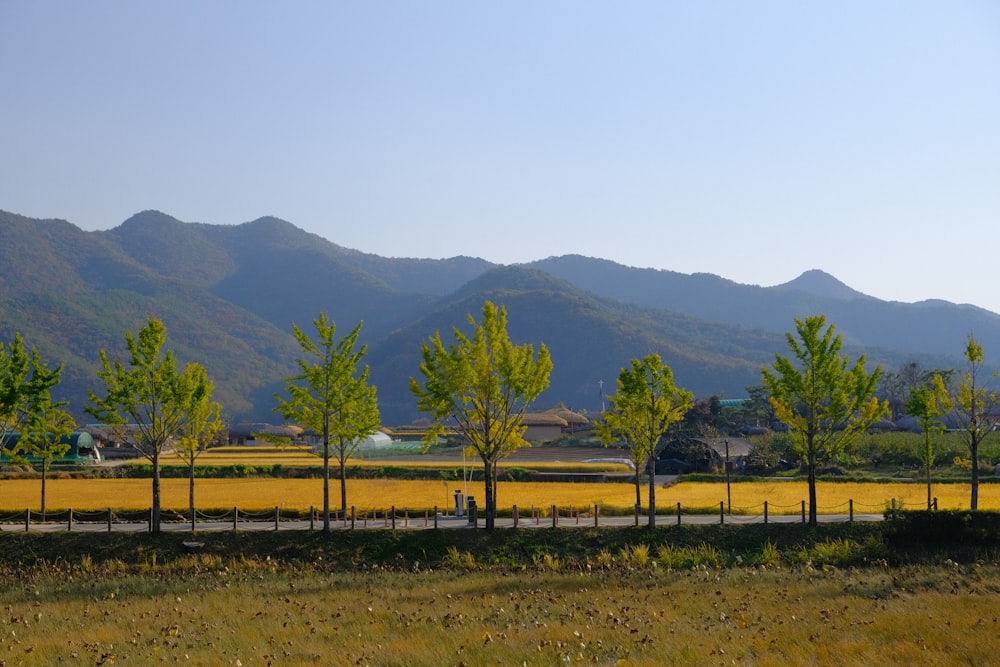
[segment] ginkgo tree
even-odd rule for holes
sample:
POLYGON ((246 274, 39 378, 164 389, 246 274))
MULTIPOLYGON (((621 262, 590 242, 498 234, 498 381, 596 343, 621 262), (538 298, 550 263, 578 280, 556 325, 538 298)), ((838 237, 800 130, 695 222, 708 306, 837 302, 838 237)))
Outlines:
POLYGON ((184 462, 188 469, 189 489, 189 508, 192 533, 195 529, 196 523, 195 494, 195 468, 198 457, 218 438, 224 427, 221 417, 221 405, 211 399, 215 384, 207 376, 206 368, 194 363, 186 365, 184 372, 184 381, 199 390, 184 393, 184 403, 180 407, 186 417, 180 428, 174 451, 184 462))
POLYGON ((763 381, 770 392, 770 401, 779 420, 788 426, 793 445, 806 464, 809 501, 809 524, 817 525, 816 474, 818 465, 844 449, 853 439, 888 413, 888 403, 874 396, 881 370, 877 368, 871 374, 866 371, 864 354, 851 366, 848 355, 842 354, 842 340, 832 324, 825 330, 825 316, 811 316, 803 320, 795 319, 797 338, 790 333, 786 334, 787 344, 793 355, 792 359, 777 354, 771 369, 762 368, 763 381))
POLYGON ((528 443, 522 438, 526 429, 523 419, 528 408, 548 386, 552 363, 547 346, 540 344, 537 356, 531 343, 516 345, 511 342, 507 329, 507 308, 486 301, 482 309, 482 320, 478 323, 472 315, 467 318, 473 330, 470 336, 456 327, 453 331, 455 342, 446 345, 437 331, 423 347, 420 369, 425 381, 410 378, 410 389, 415 396, 419 410, 430 415, 434 423, 424 437, 425 448, 437 441, 449 426, 481 458, 484 468, 485 521, 487 531, 495 527, 497 462, 528 443))
POLYGON ((177 444, 190 419, 187 407, 212 394, 212 386, 205 373, 198 371, 198 364, 188 364, 184 371, 179 372, 173 351, 164 348, 167 338, 165 325, 159 319, 150 318, 137 335, 126 331, 125 338, 128 356, 124 362, 117 357, 113 359, 103 349, 100 353, 101 367, 97 375, 104 385, 104 397, 89 391, 90 403, 84 410, 114 430, 133 439, 135 447, 152 465, 152 504, 150 522, 151 533, 159 534, 161 525, 160 496, 160 476, 161 458, 168 448, 177 444))
POLYGON ((942 419, 951 409, 953 405, 942 376, 935 373, 929 383, 911 389, 906 406, 907 413, 915 418, 920 426, 923 434, 923 442, 919 452, 920 458, 925 471, 927 491, 927 508, 932 509, 932 470, 935 460, 934 436, 942 434, 945 429, 942 419))
POLYGON ((12 437, 26 428, 51 406, 50 390, 60 382, 62 366, 51 369, 44 363, 36 349, 27 349, 20 334, 16 333, 12 342, 6 344, 0 341, 0 448, 4 455, 15 459, 28 440, 12 437))
POLYGON ((276 395, 277 411, 286 419, 310 430, 322 438, 323 474, 323 531, 330 531, 330 505, 329 478, 330 458, 332 453, 338 461, 342 512, 347 510, 346 463, 366 437, 374 433, 380 424, 376 387, 368 383, 369 367, 360 365, 367 352, 367 345, 356 346, 363 323, 359 322, 351 332, 338 339, 336 333, 336 324, 323 312, 313 321, 317 336, 315 340, 293 323, 293 334, 306 356, 297 360, 300 373, 285 380, 288 398, 276 395))
POLYGON ((979 495, 979 453, 981 445, 1000 425, 1000 414, 997 409, 1000 398, 996 390, 990 387, 988 380, 997 378, 995 373, 990 377, 986 375, 984 350, 982 346, 971 333, 964 351, 966 367, 959 380, 951 399, 960 421, 959 432, 969 451, 971 462, 971 486, 970 509, 977 510, 979 495))
POLYGON ((38 395, 36 405, 22 434, 23 450, 37 461, 41 476, 41 487, 40 510, 43 522, 46 517, 46 501, 47 477, 54 461, 66 454, 71 448, 70 439, 75 428, 75 423, 71 415, 63 409, 66 403, 53 401, 49 391, 45 390, 38 395))
POLYGON ((640 483, 639 472, 645 466, 648 470, 648 526, 655 527, 656 506, 655 493, 655 459, 664 436, 672 424, 679 422, 693 405, 693 394, 675 385, 672 369, 663 363, 659 354, 651 354, 641 359, 633 358, 629 367, 620 369, 616 394, 610 397, 612 407, 595 426, 598 437, 607 446, 621 443, 628 451, 636 472, 635 482, 638 505, 640 483))

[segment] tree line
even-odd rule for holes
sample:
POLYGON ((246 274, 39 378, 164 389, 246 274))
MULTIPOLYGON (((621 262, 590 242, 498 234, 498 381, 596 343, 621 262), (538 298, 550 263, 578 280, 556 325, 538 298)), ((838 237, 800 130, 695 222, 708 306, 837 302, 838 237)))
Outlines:
MULTIPOLYGON (((842 338, 822 315, 795 320, 795 332, 785 334, 790 355, 777 354, 771 366, 761 368, 762 386, 750 388, 752 406, 786 425, 796 454, 801 457, 809 486, 809 523, 817 523, 816 473, 820 465, 847 447, 860 434, 891 413, 893 401, 905 393, 905 411, 919 420, 925 439, 921 460, 926 470, 929 506, 934 434, 943 429, 942 418, 949 413, 961 414, 962 434, 973 461, 971 507, 978 508, 978 452, 984 438, 997 427, 996 393, 987 387, 982 347, 970 333, 964 354, 968 366, 963 373, 941 372, 926 375, 886 399, 881 368, 868 371, 864 354, 853 363, 842 351, 842 338)), ((423 440, 426 449, 450 428, 483 463, 486 529, 495 527, 497 463, 525 445, 523 416, 548 385, 553 363, 546 345, 513 344, 507 332, 507 308, 485 301, 479 320, 469 314, 469 332, 454 326, 450 341, 437 332, 422 344, 419 376, 409 380, 418 409, 433 421, 423 440)), ((194 469, 197 457, 222 431, 221 407, 212 397, 214 386, 203 366, 192 362, 179 369, 162 322, 152 317, 137 333, 125 332, 127 355, 121 359, 100 351, 100 392, 89 392, 86 412, 126 439, 153 465, 151 531, 160 531, 160 458, 172 448, 189 465, 189 503, 194 517, 194 469)), ((285 394, 275 396, 275 412, 320 437, 323 463, 323 529, 330 531, 330 467, 333 460, 339 472, 341 510, 347 511, 346 464, 364 438, 380 426, 376 387, 370 384, 368 367, 363 362, 368 346, 357 344, 363 322, 338 338, 336 324, 322 312, 313 322, 314 336, 293 323, 293 334, 304 356, 296 360, 300 372, 285 379, 285 394)), ((656 352, 632 360, 620 370, 609 407, 595 422, 595 432, 604 445, 624 448, 635 467, 636 505, 641 505, 640 470, 648 470, 649 527, 655 526, 655 462, 670 429, 698 410, 692 393, 676 385, 671 369, 656 352)), ((46 475, 53 461, 68 451, 63 437, 75 428, 64 403, 52 402, 51 389, 59 383, 62 366, 50 369, 17 333, 9 346, 0 342, 0 446, 11 461, 30 454, 41 460, 43 513, 46 475)))

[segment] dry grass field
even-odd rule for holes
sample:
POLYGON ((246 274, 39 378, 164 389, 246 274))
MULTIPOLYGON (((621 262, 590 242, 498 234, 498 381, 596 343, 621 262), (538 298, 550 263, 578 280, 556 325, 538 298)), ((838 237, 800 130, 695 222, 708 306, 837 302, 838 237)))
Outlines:
MULTIPOLYGON (((322 480, 314 479, 246 478, 242 479, 197 479, 196 484, 196 503, 199 508, 223 508, 236 506, 251 511, 281 508, 306 509, 322 505, 322 480)), ((498 487, 498 507, 508 508, 515 504, 523 511, 533 507, 586 508, 598 504, 603 508, 626 510, 635 504, 634 485, 617 483, 501 482, 498 487)), ((456 488, 481 498, 482 483, 380 479, 348 480, 348 502, 362 512, 391 508, 419 510, 452 507, 456 488)), ((47 506, 50 510, 70 508, 83 510, 148 508, 152 484, 149 479, 50 479, 47 485, 47 506)), ((926 506, 926 487, 917 483, 820 483, 818 487, 819 513, 847 513, 849 499, 853 500, 855 513, 878 513, 892 500, 903 501, 906 507, 919 508, 926 506)), ((731 485, 733 513, 761 514, 766 500, 771 514, 799 514, 802 500, 808 498, 805 482, 740 482, 731 485)), ((720 501, 726 501, 725 483, 682 483, 657 490, 657 505, 668 513, 678 502, 689 511, 717 511, 720 501)), ((40 482, 35 479, 0 479, 0 512, 13 512, 40 506, 40 482)), ((969 486, 962 484, 939 484, 933 488, 940 509, 967 509, 969 505, 969 486)), ((162 503, 165 508, 187 508, 188 483, 186 479, 162 479, 162 503)), ((1000 485, 985 484, 980 487, 980 509, 1000 509, 1000 485)), ((339 505, 339 483, 331 480, 331 495, 339 505)), ((642 488, 642 501, 646 501, 646 488, 642 488)))
POLYGON ((533 568, 519 573, 440 571, 335 573, 287 568, 270 561, 223 562, 204 555, 165 567, 149 562, 140 573, 118 571, 113 562, 96 566, 83 557, 40 571, 2 573, 9 580, 0 627, 0 663, 14 665, 142 665, 177 662, 190 665, 361 665, 410 667, 452 665, 838 665, 995 665, 1000 579, 996 567, 924 567, 890 571, 877 568, 862 571, 765 568, 670 570, 651 568, 564 572, 533 568))

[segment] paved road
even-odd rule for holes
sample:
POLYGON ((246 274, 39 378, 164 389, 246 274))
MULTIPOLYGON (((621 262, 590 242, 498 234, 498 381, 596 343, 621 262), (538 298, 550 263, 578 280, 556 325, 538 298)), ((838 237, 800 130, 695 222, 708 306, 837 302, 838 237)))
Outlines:
MULTIPOLYGON (((322 521, 295 520, 267 521, 241 521, 237 522, 235 529, 242 531, 305 530, 322 528, 322 521)), ((593 527, 595 523, 592 516, 580 515, 574 517, 560 516, 554 526, 552 517, 519 517, 518 528, 553 528, 593 527)), ((706 514, 702 515, 681 515, 680 524, 706 524, 723 523, 735 525, 766 523, 763 515, 733 515, 706 514)), ((397 517, 394 529, 433 529, 435 525, 434 517, 405 518, 397 517)), ((436 527, 443 529, 474 529, 466 517, 442 516, 438 515, 436 527)), ((32 522, 27 529, 33 532, 53 532, 66 531, 69 527, 68 522, 32 522)), ((197 531, 234 531, 233 520, 197 522, 197 531)), ((109 532, 107 521, 94 522, 73 521, 72 530, 82 532, 109 532)), ((393 528, 391 521, 381 518, 376 520, 356 519, 353 528, 359 530, 393 528)), ((144 532, 149 529, 146 522, 112 522, 110 530, 116 532, 144 532)), ((636 523, 634 516, 600 516, 598 522, 600 526, 630 526, 636 523)), ((801 515, 769 515, 766 522, 786 524, 803 522, 801 515)), ((190 523, 164 522, 160 525, 163 531, 180 532, 191 531, 190 523)), ((845 514, 822 514, 817 517, 820 522, 846 522, 852 518, 845 514)), ((25 532, 24 523, 0 523, 0 532, 25 532)), ((883 514, 854 514, 853 521, 883 521, 883 514)), ((657 515, 657 526, 678 525, 677 516, 657 515)), ((514 528, 514 519, 505 517, 496 519, 496 528, 514 528)), ((334 530, 351 530, 351 522, 331 521, 334 530)), ((639 525, 646 525, 647 516, 639 516, 639 525)), ((476 527, 482 528, 485 522, 480 518, 476 527)))

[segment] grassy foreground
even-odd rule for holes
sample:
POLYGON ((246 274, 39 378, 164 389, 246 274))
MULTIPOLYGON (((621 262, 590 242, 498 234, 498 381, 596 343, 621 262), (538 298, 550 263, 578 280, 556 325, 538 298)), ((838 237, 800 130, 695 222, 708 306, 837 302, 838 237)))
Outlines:
POLYGON ((994 562, 950 561, 947 550, 913 551, 887 541, 882 524, 826 526, 688 526, 657 529, 505 530, 490 534, 480 531, 205 533, 199 553, 186 553, 182 536, 134 534, 0 534, 0 575, 5 583, 0 629, 0 664, 148 664, 172 661, 195 665, 548 665, 777 664, 902 665, 991 664, 1000 624, 994 610, 1000 605, 1000 570, 994 562))
POLYGON ((872 664, 924 665, 991 664, 999 625, 993 611, 1000 603, 996 568, 961 570, 925 567, 893 573, 878 571, 737 570, 556 572, 532 571, 513 576, 488 572, 370 572, 356 575, 283 570, 260 563, 232 567, 209 563, 181 577, 155 573, 111 577, 74 567, 38 575, 8 593, 0 649, 7 664, 150 664, 163 661, 197 665, 548 665, 573 663, 607 665, 872 664))

